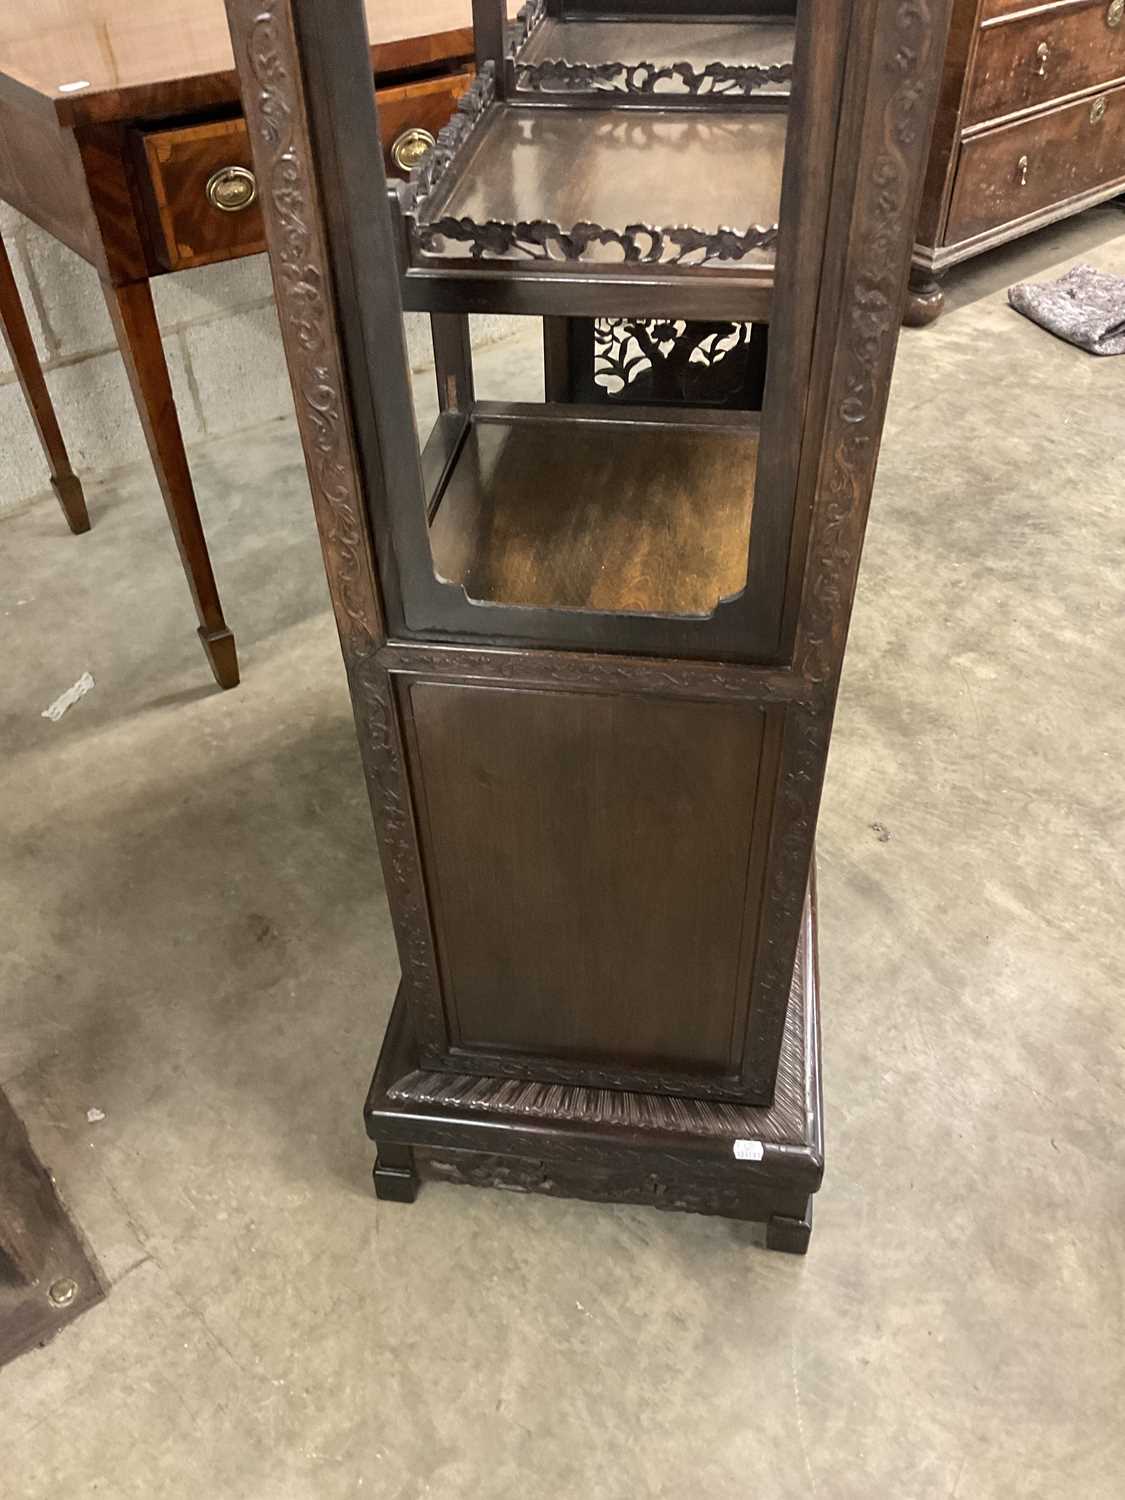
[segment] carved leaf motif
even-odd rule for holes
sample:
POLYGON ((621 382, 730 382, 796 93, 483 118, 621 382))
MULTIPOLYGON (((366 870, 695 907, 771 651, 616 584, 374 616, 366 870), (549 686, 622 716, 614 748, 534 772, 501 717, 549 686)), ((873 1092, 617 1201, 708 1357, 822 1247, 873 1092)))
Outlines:
MULTIPOLYGON (((610 396, 619 395, 641 378, 652 373, 651 387, 667 400, 670 386, 676 399, 695 399, 689 388, 690 365, 714 370, 732 353, 749 344, 752 324, 690 324, 683 320, 598 319, 594 321, 594 382, 610 396)), ((713 381, 706 389, 717 397, 722 393, 713 381)))
POLYGON ((885 10, 893 9, 895 33, 882 44, 881 82, 887 90, 881 121, 881 140, 857 210, 861 233, 853 255, 857 270, 850 287, 841 369, 832 399, 837 431, 830 438, 831 458, 815 513, 809 553, 808 614, 802 663, 809 680, 834 690, 843 649, 843 633, 857 572, 861 536, 873 479, 887 378, 897 339, 904 259, 914 230, 908 214, 925 138, 923 127, 929 65, 933 46, 933 9, 929 0, 888 0, 885 10))
POLYGON ((765 86, 792 82, 793 67, 792 63, 731 65, 716 62, 699 69, 687 62, 659 65, 646 61, 631 63, 613 61, 597 63, 577 63, 558 58, 534 63, 521 62, 517 57, 515 61, 516 88, 526 92, 559 93, 610 92, 624 96, 645 97, 673 95, 750 97, 765 86))
POLYGON ((514 256, 536 261, 571 262, 582 260, 593 247, 619 249, 622 262, 629 264, 702 265, 739 261, 755 251, 771 248, 777 243, 778 225, 751 226, 745 233, 724 227, 710 232, 690 227, 660 228, 637 223, 619 231, 593 223, 579 223, 567 229, 551 221, 477 221, 467 217, 444 217, 416 224, 416 239, 424 254, 445 254, 448 242, 468 245, 470 257, 476 260, 514 256))

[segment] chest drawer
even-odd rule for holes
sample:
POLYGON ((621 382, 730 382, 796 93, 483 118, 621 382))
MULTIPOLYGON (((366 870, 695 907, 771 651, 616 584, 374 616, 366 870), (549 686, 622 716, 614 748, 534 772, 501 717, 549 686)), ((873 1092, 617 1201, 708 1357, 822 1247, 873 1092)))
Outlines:
MULTIPOLYGON (((145 132, 139 142, 157 257, 168 270, 177 270, 265 250, 265 238, 245 121, 241 118, 182 128, 145 132)), ((472 73, 464 72, 402 87, 378 90, 379 124, 387 171, 396 177, 406 175, 393 154, 397 143, 413 144, 406 134, 417 129, 435 136, 448 120, 458 99, 471 82, 472 73)))
POLYGON ((983 29, 980 37, 966 103, 965 123, 971 125, 1042 105, 1087 89, 1102 87, 1125 78, 1125 0, 1084 0, 1077 4, 1036 13, 983 29))
POLYGON ((1017 221, 1053 205, 1061 205, 1119 181, 1125 182, 1125 86, 1010 125, 996 128, 963 143, 945 241, 950 245, 978 236, 999 225, 1017 221))
POLYGON ((980 7, 980 13, 982 21, 1014 14, 1028 9, 1037 3, 1041 4, 1043 0, 984 0, 980 7))

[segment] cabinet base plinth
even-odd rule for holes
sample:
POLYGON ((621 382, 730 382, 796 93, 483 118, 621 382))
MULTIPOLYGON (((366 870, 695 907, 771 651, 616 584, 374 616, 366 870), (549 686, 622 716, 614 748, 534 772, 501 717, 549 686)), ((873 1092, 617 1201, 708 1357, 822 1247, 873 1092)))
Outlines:
POLYGON ((811 1201, 824 1173, 814 906, 809 903, 802 932, 774 1102, 767 1106, 742 1106, 640 1093, 607 1098, 612 1091, 579 1087, 513 1089, 512 1081, 418 1069, 405 999, 397 999, 365 1110, 366 1131, 377 1144, 376 1191, 380 1199, 412 1203, 419 1179, 708 1214, 764 1224, 766 1248, 805 1254, 811 1233, 811 1201))

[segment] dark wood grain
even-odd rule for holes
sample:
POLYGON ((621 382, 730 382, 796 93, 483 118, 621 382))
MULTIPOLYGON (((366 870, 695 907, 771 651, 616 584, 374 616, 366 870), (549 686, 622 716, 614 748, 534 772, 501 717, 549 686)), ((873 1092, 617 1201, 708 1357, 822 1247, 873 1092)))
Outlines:
POLYGON ((0 238, 0 327, 48 464, 50 479, 70 530, 77 534, 90 530, 90 522, 80 482, 73 472, 43 374, 5 245, 0 238))
POLYGON ((482 1077, 480 1073, 414 1069, 387 1086, 387 1100, 399 1107, 467 1108, 482 1118, 537 1120, 573 1127, 597 1125, 628 1138, 646 1130, 686 1129, 694 1138, 724 1144, 745 1136, 772 1147, 820 1149, 808 1121, 819 1109, 816 1073, 819 1066, 818 1040, 810 1029, 815 1021, 808 988, 815 978, 815 929, 808 929, 798 949, 791 981, 774 1095, 768 1105, 754 1105, 711 1097, 694 1098, 576 1083, 559 1084, 531 1079, 482 1077))

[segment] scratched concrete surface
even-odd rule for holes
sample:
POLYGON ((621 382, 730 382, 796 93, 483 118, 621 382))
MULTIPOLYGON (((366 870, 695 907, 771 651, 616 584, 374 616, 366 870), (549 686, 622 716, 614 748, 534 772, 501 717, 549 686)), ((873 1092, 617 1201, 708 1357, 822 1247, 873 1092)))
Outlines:
MULTIPOLYGON (((743 1228, 719 1221, 430 1185, 412 1208, 374 1202, 359 1111, 398 971, 295 434, 282 422, 193 453, 216 566, 245 670, 237 693, 211 689, 151 476, 143 467, 91 489, 92 534, 72 539, 49 502, 0 525, 3 652, 0 910, 0 1074, 105 1270, 111 1294, 49 1346, 0 1372, 0 1493, 15 1500, 226 1500, 422 1500, 634 1500, 634 1496, 846 1500, 1120 1500, 1125 1470, 1122 969, 1125 658, 1125 360, 1098 361, 1058 343, 1005 308, 1004 285, 1084 259, 1125 272, 1125 218, 1106 208, 955 277, 945 320, 903 340, 829 775, 820 844, 828 1169, 807 1261, 766 1254, 743 1228), (97 686, 54 725, 39 713, 88 669, 97 686)), ((535 342, 519 337, 482 358, 488 395, 535 383, 535 342)))

